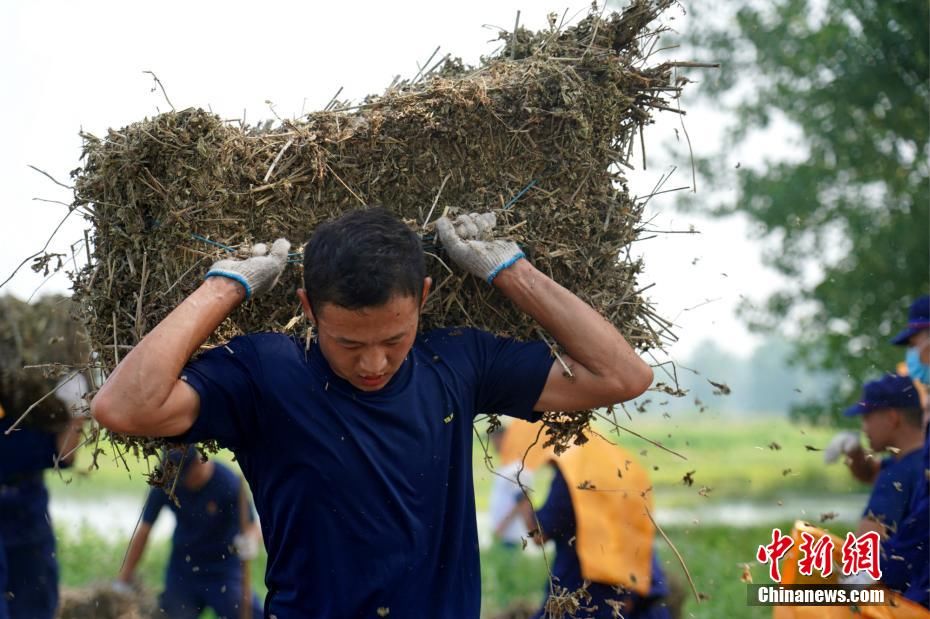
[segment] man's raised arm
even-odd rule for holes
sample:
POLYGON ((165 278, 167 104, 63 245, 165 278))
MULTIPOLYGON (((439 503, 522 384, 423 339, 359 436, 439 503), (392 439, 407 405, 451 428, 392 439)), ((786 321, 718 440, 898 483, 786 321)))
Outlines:
POLYGON ((562 358, 571 371, 570 377, 559 362, 554 362, 545 386, 534 409, 547 411, 571 411, 605 406, 637 397, 650 387, 653 376, 651 367, 640 359, 617 329, 585 302, 531 265, 517 245, 510 241, 490 239, 495 220, 493 214, 459 216, 454 223, 443 217, 437 221, 437 231, 445 249, 458 265, 493 284, 506 296, 550 333, 568 354, 562 358))
POLYGON ((91 414, 104 427, 118 433, 152 436, 173 436, 181 434, 190 428, 199 413, 199 397, 194 389, 179 379, 181 371, 190 358, 226 317, 247 298, 271 288, 285 268, 290 243, 280 238, 267 256, 264 245, 253 247, 253 257, 245 260, 223 260, 214 264, 202 285, 167 316, 121 361, 91 402, 91 414))

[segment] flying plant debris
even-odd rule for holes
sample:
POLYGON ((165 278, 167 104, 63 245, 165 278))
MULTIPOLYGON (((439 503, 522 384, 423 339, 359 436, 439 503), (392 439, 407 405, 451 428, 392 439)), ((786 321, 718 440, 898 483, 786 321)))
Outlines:
MULTIPOLYGON (((74 172, 75 202, 92 224, 92 260, 75 278, 74 289, 93 345, 106 371, 198 285, 211 262, 255 243, 286 237, 298 248, 320 222, 366 205, 383 205, 399 215, 421 236, 435 288, 424 311, 423 329, 462 324, 521 338, 540 338, 539 327, 489 286, 451 266, 434 237, 433 223, 440 215, 494 209, 501 234, 518 241, 534 264, 603 313, 640 351, 658 347, 670 324, 656 315, 638 293, 642 262, 627 251, 641 229, 642 202, 630 197, 622 169, 645 155, 643 132, 657 109, 675 112, 682 85, 675 80, 679 68, 702 66, 694 63, 648 63, 663 28, 656 20, 673 0, 634 0, 624 12, 601 18, 595 11, 571 28, 559 29, 553 16, 548 30, 502 33, 503 50, 473 68, 451 59, 412 80, 397 82, 353 107, 340 101, 298 120, 249 127, 227 122, 201 108, 172 111, 109 132, 103 138, 83 133, 83 166, 74 172)), ((215 345, 240 333, 301 328, 294 292, 302 284, 299 251, 274 292, 245 304, 222 324, 208 344, 215 345)), ((558 426, 559 415, 547 415, 550 443, 569 445, 588 422, 558 426)))

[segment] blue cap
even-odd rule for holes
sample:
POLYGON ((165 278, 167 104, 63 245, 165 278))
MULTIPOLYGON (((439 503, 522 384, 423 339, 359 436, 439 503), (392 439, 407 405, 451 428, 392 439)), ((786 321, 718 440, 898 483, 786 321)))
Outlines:
POLYGON ((909 338, 923 330, 930 329, 930 295, 925 295, 914 301, 910 307, 908 315, 908 326, 892 339, 891 343, 897 345, 907 345, 909 338))
POLYGON ((191 461, 196 458, 200 458, 198 451, 194 445, 189 445, 185 447, 173 448, 167 452, 165 459, 170 462, 179 467, 179 473, 183 471, 191 461))
POLYGON ((920 408, 920 403, 918 394, 910 378, 892 374, 888 374, 877 380, 868 382, 864 385, 862 395, 859 402, 843 411, 845 416, 850 417, 870 412, 875 410, 895 408, 920 408))

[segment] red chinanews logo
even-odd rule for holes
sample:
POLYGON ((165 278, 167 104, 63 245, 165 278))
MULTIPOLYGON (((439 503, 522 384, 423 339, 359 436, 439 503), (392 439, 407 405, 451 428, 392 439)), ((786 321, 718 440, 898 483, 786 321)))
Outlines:
MULTIPOLYGON (((841 572, 843 576, 854 576, 864 571, 874 580, 880 580, 882 573, 880 565, 879 536, 877 532, 868 532, 857 537, 852 533, 848 533, 841 548, 842 565, 841 572)), ((801 556, 798 560, 798 572, 803 575, 812 576, 815 569, 825 578, 833 573, 833 558, 834 542, 828 534, 818 538, 806 531, 801 533, 801 541, 799 548, 801 556)), ((786 536, 777 528, 773 528, 771 543, 758 546, 756 558, 761 564, 769 564, 769 575, 773 582, 780 583, 782 579, 778 563, 794 545, 794 541, 790 536, 786 536)))

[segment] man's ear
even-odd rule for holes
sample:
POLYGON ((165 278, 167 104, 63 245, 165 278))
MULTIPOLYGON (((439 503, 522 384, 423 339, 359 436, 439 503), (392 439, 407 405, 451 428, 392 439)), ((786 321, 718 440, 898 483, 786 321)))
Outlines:
POLYGON ((426 303, 428 295, 430 291, 432 282, 432 278, 428 276, 424 278, 422 295, 421 297, 420 308, 421 312, 426 303))
POLYGON ((900 428, 902 420, 902 416, 899 410, 895 408, 889 408, 884 413, 885 417, 884 419, 886 426, 891 428, 893 432, 900 428))
POLYGON ((300 301, 301 307, 304 314, 312 324, 316 325, 316 320, 311 306, 309 302, 308 298, 304 289, 297 289, 297 295, 300 301))

